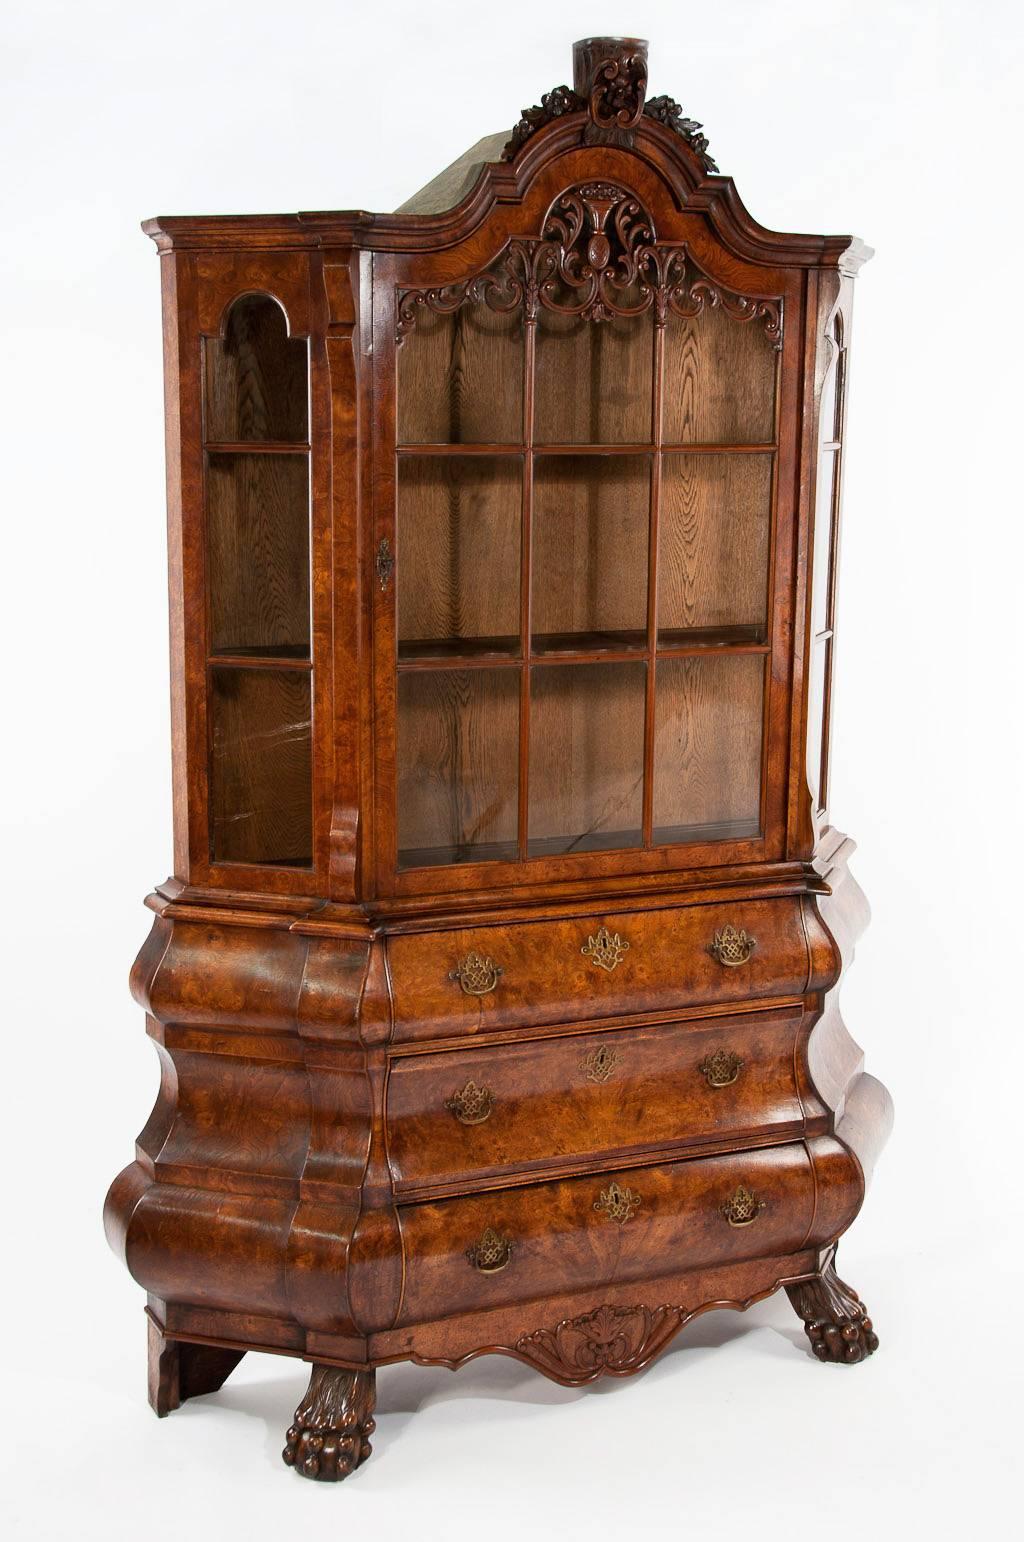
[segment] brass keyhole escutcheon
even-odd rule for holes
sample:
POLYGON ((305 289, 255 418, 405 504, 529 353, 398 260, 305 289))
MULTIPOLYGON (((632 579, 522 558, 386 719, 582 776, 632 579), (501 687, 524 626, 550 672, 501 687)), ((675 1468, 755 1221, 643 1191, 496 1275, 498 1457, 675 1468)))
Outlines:
POLYGON ((515 1244, 513 1240, 501 1236, 494 1228, 487 1227, 476 1244, 466 1250, 465 1256, 470 1264, 482 1274, 495 1274, 502 1271, 510 1263, 515 1244))
POLYGON ((719 1088, 729 1086, 736 1081, 744 1063, 739 1056, 729 1051, 719 1049, 705 1057, 699 1066, 699 1070, 705 1077, 710 1087, 719 1088))
POLYGON ((731 1226, 738 1228, 752 1224, 766 1207, 766 1202, 741 1184, 737 1188, 732 1196, 720 1206, 720 1211, 731 1226))
POLYGON ((602 1213, 610 1220, 622 1226, 630 1220, 642 1204, 642 1196, 629 1188, 614 1182, 602 1191, 593 1206, 594 1210, 602 1213))
POLYGON ((495 964, 492 958, 483 956, 471 950, 449 973, 449 979, 459 983, 464 993, 472 995, 486 995, 494 990, 500 977, 504 972, 503 968, 495 964))
POLYGON ((474 1081, 469 1080, 462 1089, 454 1093, 445 1100, 445 1107, 463 1125, 474 1125, 482 1123, 490 1117, 494 1104, 494 1096, 490 1088, 477 1086, 474 1081))
POLYGON ((580 949, 581 953, 591 961, 593 965, 610 973, 615 969, 630 946, 629 942, 625 940, 617 933, 611 934, 606 926, 601 925, 596 935, 588 936, 586 943, 580 949))
POLYGON ((600 1084, 606 1082, 614 1073, 622 1058, 617 1049, 602 1045, 591 1050, 580 1058, 579 1065, 588 1080, 600 1084))
POLYGON ((734 968, 745 964, 750 958, 757 945, 757 940, 742 928, 738 929, 728 924, 715 933, 714 939, 708 949, 723 967, 734 968))

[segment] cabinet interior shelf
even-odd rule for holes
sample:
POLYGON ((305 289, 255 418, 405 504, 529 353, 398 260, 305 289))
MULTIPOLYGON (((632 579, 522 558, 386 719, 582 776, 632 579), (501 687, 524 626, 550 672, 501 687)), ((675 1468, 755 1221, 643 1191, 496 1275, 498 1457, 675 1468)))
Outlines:
POLYGON ((279 649, 267 650, 263 649, 255 650, 241 648, 224 650, 209 656, 209 665, 218 668, 249 669, 257 670, 273 669, 297 671, 313 669, 308 647, 283 645, 279 649))
MULTIPOLYGON (((651 442, 621 443, 543 443, 535 441, 529 448, 535 456, 593 456, 652 455, 659 447, 663 454, 771 454, 778 448, 774 442, 702 442, 666 443, 656 446, 651 442)), ((460 443, 448 442, 426 443, 403 443, 397 446, 398 456, 417 457, 495 455, 524 455, 528 447, 521 443, 473 442, 460 443)))
MULTIPOLYGON (((518 856, 518 843, 511 841, 437 847, 400 849, 398 854, 399 868, 405 869, 479 862, 514 862, 518 856)), ((592 831, 578 837, 547 837, 528 840, 528 855, 533 858, 552 857, 643 848, 642 832, 637 828, 608 831, 592 831)), ((721 822, 688 825, 654 826, 651 846, 688 845, 735 840, 760 839, 762 832, 759 820, 734 820, 721 822)))
MULTIPOLYGON (((523 663, 523 655, 518 636, 401 641, 398 645, 399 669, 428 669, 454 667, 485 667, 498 663, 523 663)), ((643 657, 647 651, 646 631, 603 631, 533 635, 529 663, 542 666, 548 662, 561 664, 592 661, 613 662, 643 657)), ((665 630, 659 633, 656 652, 659 657, 674 657, 715 652, 767 654, 770 649, 763 626, 737 626, 733 627, 665 630)))
POLYGON ((283 441, 204 441, 203 448, 209 454, 234 455, 305 455, 310 452, 309 442, 283 441))

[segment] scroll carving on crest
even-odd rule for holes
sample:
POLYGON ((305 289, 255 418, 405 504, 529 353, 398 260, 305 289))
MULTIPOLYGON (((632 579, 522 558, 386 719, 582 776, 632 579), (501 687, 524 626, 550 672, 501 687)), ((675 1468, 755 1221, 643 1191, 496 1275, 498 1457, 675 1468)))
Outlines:
POLYGON ((736 295, 711 279, 692 261, 685 243, 659 244, 651 217, 631 190, 610 182, 587 182, 567 190, 555 198, 543 222, 541 240, 512 239, 489 268, 460 282, 434 288, 402 291, 398 295, 396 334, 398 343, 413 327, 421 310, 450 314, 468 303, 484 304, 497 313, 522 309, 529 322, 543 309, 598 322, 617 316, 636 316, 653 308, 657 324, 664 325, 670 311, 687 319, 717 307, 739 322, 761 322, 769 342, 777 349, 782 345, 783 303, 779 298, 736 295))

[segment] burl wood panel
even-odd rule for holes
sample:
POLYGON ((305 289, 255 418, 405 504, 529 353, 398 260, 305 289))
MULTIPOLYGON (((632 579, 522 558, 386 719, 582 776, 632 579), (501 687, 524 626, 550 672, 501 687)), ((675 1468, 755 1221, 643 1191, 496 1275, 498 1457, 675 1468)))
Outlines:
POLYGON ((651 314, 612 318, 595 325, 585 319, 542 310, 538 319, 536 349, 534 438, 538 444, 585 443, 644 443, 652 440, 653 366, 653 331, 651 314))
POLYGON ((207 573, 212 651, 217 654, 247 653, 308 658, 310 645, 310 553, 309 468, 307 455, 212 455, 207 456, 206 479, 207 527, 207 573))
POLYGON ((212 672, 212 740, 210 796, 212 854, 215 861, 310 865, 312 849, 311 678, 306 671, 216 668, 212 672))
POLYGON ((398 735, 399 757, 398 818, 399 861, 409 866, 466 859, 471 851, 476 861, 507 852, 503 847, 516 842, 518 825, 519 672, 515 669, 423 671, 402 676, 398 685, 398 735))
POLYGON ((638 913, 607 911, 581 918, 392 936, 387 944, 394 1005, 394 1040, 405 1041, 598 1018, 708 1003, 802 994, 808 985, 809 959, 799 900, 743 900, 730 904, 693 906, 638 913), (467 995, 449 975, 471 951, 492 960, 503 972, 487 995, 467 995), (710 950, 716 933, 728 925, 746 930, 757 942, 746 964, 724 968, 710 950), (625 946, 612 970, 600 967, 582 951, 603 926, 625 946))
POLYGON ((772 443, 775 431, 775 386, 777 356, 762 326, 737 322, 722 309, 707 307, 696 318, 685 318, 669 312, 665 335, 663 432, 665 443, 772 443))
POLYGON ((702 455, 665 455, 662 460, 659 527, 658 612, 659 634, 687 628, 750 627, 764 638, 767 618, 772 482, 771 455, 702 455))
POLYGON ((484 1048, 395 1058, 389 1074, 387 1101, 390 1163, 398 1190, 458 1183, 507 1174, 518 1168, 619 1156, 620 1160, 660 1146, 711 1143, 731 1136, 751 1138, 800 1132, 804 1113, 795 1083, 794 1052, 803 1014, 799 1008, 781 1012, 725 1016, 717 1020, 653 1025, 484 1048))
POLYGON ((399 462, 396 547, 401 557, 397 570, 397 624, 400 658, 408 651, 401 644, 427 640, 498 638, 517 646, 520 628, 520 539, 523 467, 521 457, 445 457, 436 460, 418 457, 399 462))
POLYGON ((208 441, 306 442, 308 438, 308 344, 304 338, 288 338, 286 317, 279 304, 268 296, 250 294, 239 297, 230 308, 224 336, 204 339, 205 379, 205 436, 208 441))
POLYGON ((548 665, 530 671, 529 845, 531 855, 613 849, 640 844, 643 791, 644 712, 646 667, 642 662, 548 665))
POLYGON ((538 455, 534 463, 531 566, 532 574, 532 628, 537 648, 547 634, 627 632, 630 641, 646 641, 650 467, 647 457, 575 457, 538 455))
POLYGON ((673 1262, 690 1268, 738 1261, 766 1252, 787 1252, 801 1247, 814 1218, 814 1185, 808 1153, 802 1142, 740 1154, 603 1173, 570 1180, 404 1207, 399 1211, 407 1278, 397 1326, 471 1308, 481 1310, 545 1295, 555 1274, 566 1288, 636 1280, 673 1262), (489 1228, 513 1245, 507 1266, 492 1274, 481 1273, 466 1256, 489 1228), (765 1205, 750 1225, 733 1227, 720 1210, 741 1184, 765 1205), (634 1213, 625 1221, 611 1219, 601 1201, 612 1183, 638 1197, 634 1213))
POLYGON ((738 835, 756 833, 760 823, 764 659, 757 654, 659 659, 657 666, 654 759, 654 819, 656 840, 686 840, 686 828, 718 825, 738 835))
POLYGON ((497 314, 483 305, 468 305, 451 315, 423 312, 414 330, 403 342, 398 355, 397 411, 399 443, 522 443, 523 433, 524 342, 521 316, 497 314))

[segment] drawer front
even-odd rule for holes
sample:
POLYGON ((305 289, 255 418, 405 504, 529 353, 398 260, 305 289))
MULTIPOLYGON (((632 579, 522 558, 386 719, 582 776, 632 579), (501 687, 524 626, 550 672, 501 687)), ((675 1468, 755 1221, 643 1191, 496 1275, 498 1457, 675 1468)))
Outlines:
POLYGON ((578 1289, 640 1280, 647 1276, 797 1251, 803 1244, 813 1220, 813 1178, 806 1148, 800 1142, 743 1153, 640 1168, 399 1208, 407 1281, 397 1326, 578 1289))
POLYGON ((804 1117, 795 1082, 794 1051, 803 1013, 795 1008, 774 1012, 752 1013, 682 1024, 672 1023, 395 1058, 391 1064, 387 1096, 388 1148, 396 1190, 452 1184, 574 1158, 602 1158, 616 1153, 625 1162, 641 1151, 679 1144, 709 1142, 735 1135, 773 1134, 780 1139, 802 1132, 804 1117))
POLYGON ((574 919, 394 936, 387 940, 398 1042, 549 1022, 561 1023, 703 1003, 737 1001, 762 995, 802 995, 808 979, 808 954, 798 898, 611 914, 574 919))

